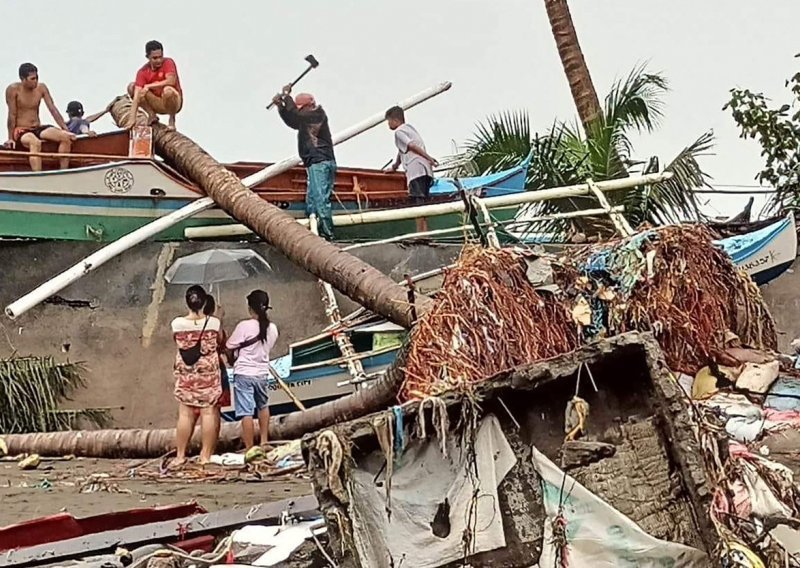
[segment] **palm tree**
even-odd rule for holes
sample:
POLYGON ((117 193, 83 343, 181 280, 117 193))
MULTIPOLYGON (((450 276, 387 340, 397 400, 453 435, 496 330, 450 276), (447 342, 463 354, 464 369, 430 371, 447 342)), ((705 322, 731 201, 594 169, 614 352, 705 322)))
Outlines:
MULTIPOLYGON (((405 289, 376 269, 319 237, 295 222, 293 218, 247 189, 235 175, 221 165, 189 138, 156 122, 153 128, 153 142, 158 153, 173 164, 190 179, 194 181, 225 211, 275 247, 297 265, 330 284, 347 297, 394 322, 407 328, 411 327, 413 321, 405 289)), ((120 97, 111 105, 111 114, 118 125, 127 117, 130 107, 130 97, 120 97)), ((422 296, 417 303, 417 312, 424 312, 430 300, 422 296)))
MULTIPOLYGON (((107 427, 112 420, 107 409, 59 409, 60 403, 69 399, 76 389, 86 387, 85 376, 86 369, 83 363, 57 362, 52 356, 38 357, 19 357, 14 355, 8 358, 0 359, 0 433, 48 432, 74 429, 81 421, 87 421, 97 427, 107 427)), ((0 448, 0 456, 5 452, 0 448)))
POLYGON ((581 122, 587 130, 596 117, 601 114, 602 109, 578 40, 577 35, 568 5, 566 0, 544 0, 545 7, 557 48, 581 122))
MULTIPOLYGON (((626 79, 615 81, 600 112, 583 132, 578 126, 557 122, 543 135, 532 134, 529 116, 523 111, 501 113, 478 125, 475 135, 465 145, 465 152, 460 158, 463 164, 454 172, 460 175, 489 173, 499 171, 533 153, 526 186, 530 190, 581 183, 590 177, 596 181, 623 177, 643 163, 634 160, 630 135, 634 132, 654 132, 663 117, 662 95, 667 91, 667 81, 663 76, 646 72, 645 67, 637 67, 626 79)), ((707 132, 683 149, 664 169, 675 174, 670 180, 647 188, 638 188, 623 194, 609 194, 611 204, 624 204, 626 217, 634 227, 644 223, 661 224, 702 218, 693 190, 707 185, 707 176, 698 165, 697 158, 710 150, 714 134, 707 132)), ((545 202, 535 205, 533 210, 537 215, 598 207, 596 200, 588 196, 584 198, 545 202)), ((573 223, 582 231, 605 233, 609 229, 605 219, 591 220, 584 218, 573 223)), ((565 234, 565 223, 553 222, 535 226, 536 230, 565 234)))

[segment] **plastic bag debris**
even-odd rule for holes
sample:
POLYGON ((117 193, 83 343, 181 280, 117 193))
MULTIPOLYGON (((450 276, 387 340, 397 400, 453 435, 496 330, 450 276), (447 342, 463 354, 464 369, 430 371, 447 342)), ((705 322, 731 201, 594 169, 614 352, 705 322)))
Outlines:
POLYGON ((746 362, 744 368, 736 382, 737 387, 761 394, 766 393, 778 377, 780 366, 779 361, 776 360, 763 364, 746 362))

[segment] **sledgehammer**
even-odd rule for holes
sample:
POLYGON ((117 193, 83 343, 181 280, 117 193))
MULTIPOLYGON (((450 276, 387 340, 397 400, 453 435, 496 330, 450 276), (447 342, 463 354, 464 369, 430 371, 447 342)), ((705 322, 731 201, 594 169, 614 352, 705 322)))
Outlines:
MULTIPOLYGON (((319 63, 313 55, 309 55, 304 58, 309 65, 293 82, 288 84, 293 87, 296 84, 307 74, 313 69, 319 66, 319 63)), ((275 105, 274 101, 267 105, 267 110, 271 109, 275 105)))

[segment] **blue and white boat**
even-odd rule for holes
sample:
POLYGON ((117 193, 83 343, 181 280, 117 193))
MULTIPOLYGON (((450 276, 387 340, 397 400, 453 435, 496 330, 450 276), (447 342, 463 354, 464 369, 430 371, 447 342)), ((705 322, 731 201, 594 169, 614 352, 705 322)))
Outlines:
POLYGON ((716 242, 732 259, 734 263, 750 275, 753 280, 759 285, 765 284, 775 279, 787 270, 793 263, 797 255, 797 235, 794 215, 790 213, 782 219, 761 229, 748 233, 722 239, 716 242))
MULTIPOLYGON (((272 361, 272 366, 281 378, 304 405, 310 407, 351 393, 356 390, 346 366, 347 362, 342 356, 331 332, 327 332, 291 345, 289 353, 272 361)), ((355 352, 355 356, 360 362, 366 375, 374 375, 383 371, 393 362, 405 336, 405 330, 397 325, 373 318, 370 322, 354 326, 347 331, 355 352)), ((289 397, 274 380, 270 380, 270 410, 272 414, 281 414, 297 410, 289 397)), ((228 421, 235 420, 234 411, 235 389, 231 388, 231 403, 222 409, 223 418, 228 421)), ((228 369, 229 376, 233 377, 233 371, 228 369)))

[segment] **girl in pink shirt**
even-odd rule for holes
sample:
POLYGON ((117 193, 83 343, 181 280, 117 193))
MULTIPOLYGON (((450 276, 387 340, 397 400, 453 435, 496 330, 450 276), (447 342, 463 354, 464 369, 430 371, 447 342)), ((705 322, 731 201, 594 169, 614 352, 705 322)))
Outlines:
POLYGON ((268 294, 262 290, 255 290, 246 297, 251 318, 239 322, 225 345, 233 351, 235 356, 233 386, 235 395, 234 402, 236 417, 242 421, 242 436, 247 450, 254 445, 254 414, 258 415, 260 431, 260 444, 267 444, 269 419, 268 394, 270 352, 278 337, 277 327, 268 318, 267 311, 270 307, 268 294))

